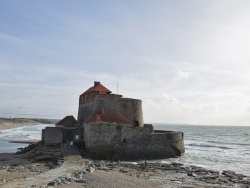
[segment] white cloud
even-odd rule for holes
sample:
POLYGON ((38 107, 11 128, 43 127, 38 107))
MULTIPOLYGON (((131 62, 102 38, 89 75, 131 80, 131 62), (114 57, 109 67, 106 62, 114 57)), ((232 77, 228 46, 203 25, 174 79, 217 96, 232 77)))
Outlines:
POLYGON ((127 97, 143 99, 144 115, 145 121, 202 124, 249 124, 250 94, 249 84, 250 58, 250 38, 248 34, 250 31, 248 1, 212 1, 193 1, 181 3, 169 1, 160 2, 133 3, 132 8, 130 2, 122 3, 106 3, 101 6, 84 2, 72 6, 62 3, 58 6, 54 3, 47 1, 38 5, 30 3, 13 6, 6 4, 0 7, 0 15, 2 19, 2 29, 0 33, 0 84, 1 88, 0 101, 3 110, 16 112, 18 106, 19 111, 47 114, 77 114, 78 96, 93 84, 94 79, 100 81, 115 93, 119 82, 119 93, 127 97), (10 11, 5 12, 8 8, 14 11, 16 15, 10 15, 10 11))
POLYGON ((177 74, 177 76, 181 79, 188 79, 190 75, 188 72, 184 72, 183 70, 179 70, 177 74))
POLYGON ((179 104, 179 102, 176 97, 170 95, 165 93, 162 93, 163 98, 162 102, 166 105, 179 104))

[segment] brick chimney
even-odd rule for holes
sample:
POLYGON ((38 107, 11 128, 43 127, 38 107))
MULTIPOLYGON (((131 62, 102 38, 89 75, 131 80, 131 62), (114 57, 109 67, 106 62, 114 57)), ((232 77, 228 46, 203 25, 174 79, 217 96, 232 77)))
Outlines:
POLYGON ((100 82, 96 81, 94 82, 94 86, 96 86, 100 84, 100 82))

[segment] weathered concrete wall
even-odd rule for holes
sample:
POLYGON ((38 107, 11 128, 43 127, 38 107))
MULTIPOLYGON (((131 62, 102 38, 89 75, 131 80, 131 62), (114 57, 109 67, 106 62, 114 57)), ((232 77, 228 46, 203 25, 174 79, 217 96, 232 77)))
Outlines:
POLYGON ((47 145, 47 146, 52 145, 70 142, 71 141, 78 141, 83 139, 84 135, 84 128, 76 127, 46 127, 46 128, 42 130, 42 144, 47 145), (78 140, 77 138, 78 136, 78 140))
POLYGON ((114 155, 115 150, 115 146, 120 143, 120 127, 115 124, 107 123, 97 123, 95 124, 91 123, 89 124, 84 124, 84 135, 85 147, 92 157, 99 158, 103 158, 112 159, 114 155))
POLYGON ((149 129, 151 134, 152 133, 154 132, 154 128, 152 124, 144 124, 144 127, 149 129))
POLYGON ((58 144, 61 144, 63 139, 63 135, 62 128, 58 127, 46 127, 43 132, 44 134, 45 135, 41 137, 44 137, 44 141, 46 141, 44 143, 46 146, 58 144))
POLYGON ((125 124, 105 123, 87 123, 89 124, 84 124, 84 128, 75 128, 67 127, 63 128, 59 127, 46 127, 42 132, 42 140, 45 146, 51 146, 72 141, 76 141, 74 136, 78 135, 80 140, 84 138, 86 148, 89 153, 95 156, 108 156, 114 159, 121 160, 156 159, 174 157, 179 156, 185 152, 184 145, 183 132, 161 131, 158 130, 154 131, 152 125, 148 124, 143 127, 137 127, 130 125, 125 124))
POLYGON ((173 157, 181 156, 185 152, 183 136, 182 132, 149 133, 146 129, 138 133, 138 129, 134 129, 129 132, 129 134, 123 134, 124 140, 126 137, 126 142, 122 143, 115 148, 116 152, 115 153, 115 158, 122 160, 127 160, 150 159, 157 159, 173 157), (137 131, 134 134, 133 131, 137 131))
POLYGON ((137 142, 128 144, 124 143, 119 145, 116 149, 115 156, 116 159, 123 160, 134 160, 155 159, 161 159, 180 156, 182 154, 179 149, 183 145, 183 141, 179 141, 175 142, 174 147, 172 145, 174 144, 170 141, 167 141, 163 143, 157 142, 137 142))
POLYGON ((185 150, 184 148, 183 133, 179 132, 163 131, 157 131, 152 133, 153 126, 148 125, 144 127, 139 127, 119 125, 108 123, 94 123, 90 124, 84 124, 84 137, 85 143, 87 150, 91 153, 98 153, 101 155, 104 153, 112 154, 115 159, 124 160, 152 159, 156 159, 173 157, 180 156, 185 150))
POLYGON ((126 143, 131 143, 139 141, 148 142, 150 138, 150 130, 149 128, 141 127, 123 127, 123 129, 121 131, 121 142, 126 143))
POLYGON ((83 124, 88 117, 94 112, 103 110, 108 111, 115 111, 120 113, 128 119, 130 120, 133 125, 137 125, 141 127, 143 126, 143 119, 142 104, 142 100, 121 98, 121 95, 95 95, 95 100, 91 100, 91 102, 83 103, 79 103, 78 116, 78 126, 83 126, 83 124))
POLYGON ((133 124, 135 126, 136 126, 136 122, 137 120, 138 124, 137 126, 142 127, 144 123, 143 120, 142 102, 141 100, 136 99, 122 98, 121 101, 119 108, 122 114, 125 114, 133 124))
POLYGON ((95 150, 96 147, 103 146, 113 147, 116 144, 120 143, 120 130, 117 130, 116 125, 117 124, 105 123, 99 123, 93 124, 95 123, 91 123, 89 124, 85 124, 84 127, 84 139, 86 148, 91 150, 95 150))
POLYGON ((95 100, 103 100, 108 101, 106 100, 113 101, 120 101, 122 96, 123 95, 111 94, 100 94, 97 92, 91 92, 93 93, 83 94, 85 95, 80 95, 79 100, 79 104, 83 104, 87 103, 92 102, 95 100))

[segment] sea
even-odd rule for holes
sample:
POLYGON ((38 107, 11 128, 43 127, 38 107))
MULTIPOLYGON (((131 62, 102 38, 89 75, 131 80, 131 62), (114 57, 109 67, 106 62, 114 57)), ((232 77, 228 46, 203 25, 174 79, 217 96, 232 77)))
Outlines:
POLYGON ((42 130, 43 129, 46 127, 53 127, 56 125, 50 124, 40 124, 38 125, 29 125, 12 129, 0 130, 0 153, 13 153, 17 151, 18 151, 18 149, 28 146, 28 144, 18 143, 12 143, 8 141, 27 140, 41 140, 41 136, 42 130))
POLYGON ((192 165, 204 167, 208 169, 214 170, 222 172, 224 170, 231 170, 235 172, 250 176, 250 126, 218 126, 184 125, 174 125, 158 124, 154 124, 155 129, 161 130, 180 131, 184 133, 185 154, 181 157, 177 158, 167 159, 161 160, 161 162, 166 163, 176 162, 181 163, 187 165, 192 165))
MULTIPOLYGON (((230 170, 246 175, 250 176, 250 126, 212 126, 190 125, 180 125, 158 124, 153 124, 155 129, 160 130, 180 131, 184 133, 185 153, 182 157, 168 159, 158 160, 155 162, 168 163, 176 162, 186 165, 191 165, 200 166, 208 169, 220 171, 226 170, 230 170)), ((26 140, 41 139, 41 130, 48 126, 55 126, 51 124, 43 124, 39 125, 32 125, 0 131, 0 153, 4 153, 15 152, 19 149, 27 146, 27 144, 11 143, 8 141, 15 140, 26 140)))

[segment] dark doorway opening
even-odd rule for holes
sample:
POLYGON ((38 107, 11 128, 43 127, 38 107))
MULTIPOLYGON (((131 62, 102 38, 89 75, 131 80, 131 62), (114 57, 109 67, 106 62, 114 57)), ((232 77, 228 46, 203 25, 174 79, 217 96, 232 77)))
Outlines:
POLYGON ((135 127, 139 127, 139 121, 134 121, 134 123, 135 127))

